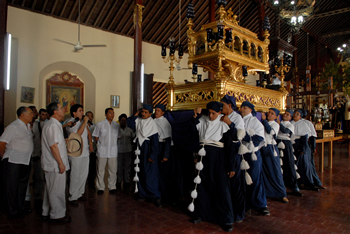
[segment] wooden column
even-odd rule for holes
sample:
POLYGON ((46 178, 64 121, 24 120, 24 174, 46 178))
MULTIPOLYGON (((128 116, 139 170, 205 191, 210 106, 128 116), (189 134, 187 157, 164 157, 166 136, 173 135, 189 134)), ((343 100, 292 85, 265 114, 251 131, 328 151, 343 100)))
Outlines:
POLYGON ((259 36, 260 40, 264 40, 263 33, 264 33, 263 26, 264 19, 265 15, 265 10, 263 2, 261 0, 257 0, 258 14, 259 31, 259 36))
POLYGON ((315 61, 316 59, 315 63, 316 69, 319 69, 320 67, 320 58, 319 54, 320 48, 320 43, 318 39, 318 37, 313 38, 315 39, 315 61))
MULTIPOLYGON (((311 67, 310 65, 306 67, 307 74, 306 75, 306 82, 305 91, 311 91, 311 67)), ((306 98, 306 104, 307 104, 309 109, 308 110, 310 115, 312 108, 311 95, 307 95, 306 98)))
POLYGON ((142 105, 141 100, 141 68, 142 60, 141 62, 142 54, 142 30, 141 26, 142 22, 142 0, 135 0, 134 13, 134 70, 132 80, 132 114, 134 114, 141 106, 142 105))
POLYGON ((7 0, 0 0, 0 134, 2 134, 4 130, 4 96, 5 92, 4 88, 5 74, 5 65, 6 61, 5 54, 5 41, 7 29, 7 0))
MULTIPOLYGON (((215 20, 215 5, 216 1, 214 0, 210 0, 209 5, 209 22, 214 22, 215 20)), ((208 77, 210 80, 214 80, 214 73, 213 73, 209 71, 208 72, 208 77)))
MULTIPOLYGON (((298 49, 296 49, 293 53, 293 65, 291 65, 295 68, 297 68, 297 53, 298 49)), ((292 45, 296 48, 297 48, 297 35, 293 35, 292 41, 292 45)))

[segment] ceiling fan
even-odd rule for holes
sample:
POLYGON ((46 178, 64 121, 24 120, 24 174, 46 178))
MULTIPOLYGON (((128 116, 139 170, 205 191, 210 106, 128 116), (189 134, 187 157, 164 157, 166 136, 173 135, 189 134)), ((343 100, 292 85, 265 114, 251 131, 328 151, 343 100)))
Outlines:
POLYGON ((76 44, 64 41, 65 40, 55 39, 53 40, 64 43, 71 45, 75 46, 74 47, 73 53, 74 52, 78 52, 78 51, 83 49, 85 47, 105 47, 107 46, 103 44, 99 45, 82 45, 80 41, 80 0, 79 0, 79 4, 78 19, 78 42, 76 44))

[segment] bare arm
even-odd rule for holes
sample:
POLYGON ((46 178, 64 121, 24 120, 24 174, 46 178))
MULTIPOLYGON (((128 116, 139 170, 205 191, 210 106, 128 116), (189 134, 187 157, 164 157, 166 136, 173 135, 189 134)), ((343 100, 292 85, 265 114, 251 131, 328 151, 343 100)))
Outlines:
POLYGON ((84 131, 86 126, 87 126, 87 123, 89 119, 86 115, 83 120, 83 122, 77 132, 79 135, 82 135, 84 131))
POLYGON ((86 126, 86 127, 88 134, 89 148, 90 153, 93 152, 93 147, 92 136, 89 130, 88 126, 86 126))
POLYGON ((64 173, 66 168, 65 169, 65 165, 64 165, 60 155, 59 150, 57 143, 51 146, 50 147, 52 153, 54 157, 58 164, 59 169, 59 173, 62 174, 64 173))
POLYGON ((0 142, 0 158, 2 159, 5 152, 6 144, 8 143, 4 142, 0 142))
POLYGON ((97 145, 99 138, 99 137, 95 137, 95 141, 97 145))

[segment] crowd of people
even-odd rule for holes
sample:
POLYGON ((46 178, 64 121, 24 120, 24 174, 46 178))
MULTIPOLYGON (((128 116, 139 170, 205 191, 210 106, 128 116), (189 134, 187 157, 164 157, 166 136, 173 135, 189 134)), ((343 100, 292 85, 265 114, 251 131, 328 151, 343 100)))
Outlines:
MULTIPOLYGON (((33 199, 42 205, 42 219, 57 222, 68 222, 72 219, 66 214, 66 185, 69 187, 68 203, 75 207, 86 201, 85 190, 87 184, 97 190, 97 194, 103 195, 107 186, 110 194, 117 194, 116 190, 134 188, 136 201, 151 201, 158 207, 171 200, 175 193, 174 178, 172 163, 177 156, 174 151, 172 123, 166 114, 165 106, 161 104, 154 106, 144 104, 142 108, 128 119, 126 114, 119 115, 118 122, 114 121, 114 108, 106 108, 105 113, 106 120, 93 124, 93 114, 90 110, 84 114, 83 105, 77 104, 70 107, 70 117, 64 121, 65 113, 63 108, 58 102, 54 102, 38 112, 35 107, 20 107, 17 111, 18 119, 8 126, 0 138, 0 155, 2 159, 4 194, 4 201, 9 217, 21 217, 32 209, 25 204, 31 197, 29 190, 29 175, 33 169, 33 199), (108 186, 104 180, 107 166, 108 170, 108 186)), ((226 231, 232 231, 233 223, 243 222, 247 210, 252 209, 263 215, 270 215, 267 203, 267 197, 279 198, 282 203, 289 203, 286 186, 291 190, 290 195, 301 196, 300 187, 316 191, 324 188, 316 172, 313 156, 316 148, 315 139, 316 133, 312 123, 304 118, 306 114, 304 110, 287 110, 281 115, 278 109, 271 107, 267 113, 261 113, 261 121, 256 116, 255 105, 245 100, 238 111, 234 97, 226 95, 218 102, 214 101, 207 104, 205 111, 200 108, 195 108, 186 126, 189 135, 196 136, 198 146, 194 153, 193 179, 194 183, 185 200, 191 213, 193 223, 208 221, 217 223, 226 231)))

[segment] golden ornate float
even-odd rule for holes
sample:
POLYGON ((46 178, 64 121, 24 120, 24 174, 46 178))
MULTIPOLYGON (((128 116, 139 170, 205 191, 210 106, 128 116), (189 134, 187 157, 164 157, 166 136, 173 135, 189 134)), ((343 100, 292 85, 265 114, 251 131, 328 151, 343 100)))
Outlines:
POLYGON ((172 73, 173 69, 170 68, 171 76, 166 87, 168 94, 168 102, 167 109, 171 111, 182 110, 188 110, 198 107, 204 108, 209 101, 219 101, 226 94, 236 97, 238 107, 245 100, 249 101, 255 105, 258 111, 265 111, 272 107, 282 110, 286 110, 286 97, 288 93, 282 84, 280 91, 276 91, 245 84, 245 77, 242 75, 255 74, 259 71, 269 72, 269 52, 268 47, 270 42, 268 29, 264 31, 263 35, 265 39, 261 42, 256 34, 238 25, 237 16, 233 14, 231 8, 226 12, 223 6, 220 6, 218 13, 220 15, 219 20, 203 25, 197 33, 192 30, 193 22, 189 17, 187 34, 188 36, 188 47, 189 57, 188 62, 189 68, 193 68, 193 64, 203 67, 205 71, 209 71, 215 74, 215 79, 202 82, 195 82, 196 75, 193 76, 194 82, 180 85, 176 85, 173 80, 172 73))

